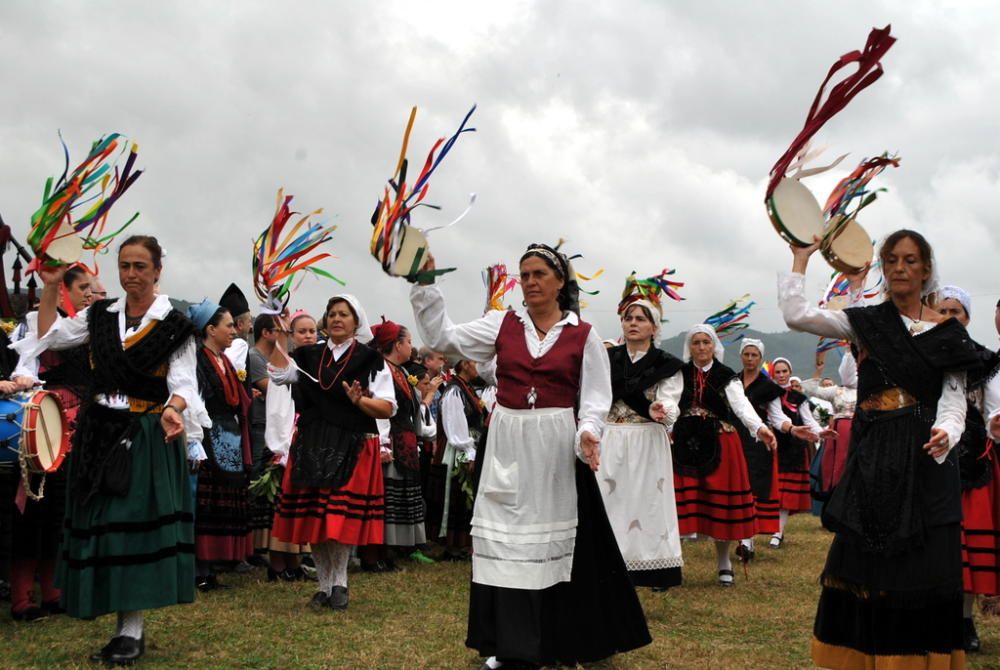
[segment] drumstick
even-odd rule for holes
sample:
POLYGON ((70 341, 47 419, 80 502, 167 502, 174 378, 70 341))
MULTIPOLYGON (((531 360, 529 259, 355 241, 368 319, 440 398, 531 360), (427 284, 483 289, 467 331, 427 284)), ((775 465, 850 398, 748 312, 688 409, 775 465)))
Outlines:
POLYGON ((47 425, 45 418, 45 414, 40 405, 37 408, 42 429, 42 431, 45 435, 48 454, 50 458, 52 457, 51 446, 53 443, 47 425))

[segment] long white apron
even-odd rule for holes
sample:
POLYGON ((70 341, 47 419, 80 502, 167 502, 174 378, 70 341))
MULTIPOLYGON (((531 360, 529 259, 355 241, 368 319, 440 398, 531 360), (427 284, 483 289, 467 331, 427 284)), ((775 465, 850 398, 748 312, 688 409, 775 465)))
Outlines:
POLYGON ((497 587, 539 590, 570 580, 577 525, 577 501, 574 443, 577 424, 571 408, 513 410, 497 405, 492 416, 472 522, 473 552, 473 582, 497 587))

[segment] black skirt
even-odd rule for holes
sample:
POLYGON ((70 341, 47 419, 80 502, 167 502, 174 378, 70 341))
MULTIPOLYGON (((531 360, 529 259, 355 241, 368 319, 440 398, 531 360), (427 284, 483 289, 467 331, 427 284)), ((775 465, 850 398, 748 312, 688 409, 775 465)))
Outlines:
POLYGON ((672 568, 668 568, 649 570, 635 570, 628 572, 634 586, 641 587, 666 588, 670 588, 681 585, 683 580, 681 567, 676 567, 672 568))
MULTIPOLYGON (((0 502, 5 510, 1 513, 4 518, 0 525, 0 532, 7 536, 5 541, 0 541, 0 545, 8 545, 7 552, 0 552, 12 559, 54 560, 58 557, 65 517, 67 480, 65 467, 45 476, 44 495, 41 501, 26 499, 23 514, 16 508, 15 499, 21 479, 20 468, 16 466, 0 468, 0 502)), ((31 491, 38 492, 41 475, 31 474, 31 491)))
POLYGON ((644 614, 630 579, 606 514, 595 476, 585 464, 576 460, 576 482, 578 497, 578 521, 571 580, 542 590, 503 588, 471 583, 467 644, 484 656, 495 656, 502 660, 517 660, 543 665, 593 662, 649 644, 651 640, 644 614))

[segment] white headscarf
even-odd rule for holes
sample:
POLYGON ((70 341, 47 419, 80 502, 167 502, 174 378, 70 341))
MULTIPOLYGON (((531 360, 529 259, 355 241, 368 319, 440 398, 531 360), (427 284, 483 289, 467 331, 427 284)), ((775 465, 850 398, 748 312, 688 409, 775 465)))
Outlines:
POLYGON ((354 296, 350 294, 336 294, 330 299, 342 299, 349 303, 355 312, 357 316, 358 323, 355 332, 355 338, 363 344, 369 344, 374 338, 368 318, 358 299, 354 296))
POLYGON ((791 363, 787 358, 781 357, 777 357, 771 362, 772 368, 779 362, 783 362, 788 366, 790 374, 793 370, 793 367, 791 363))
POLYGON ((838 373, 840 377, 842 386, 853 389, 857 389, 857 363, 852 353, 849 350, 844 353, 838 369, 838 373))
POLYGON ((967 316, 971 318, 971 298, 970 294, 960 287, 949 285, 941 288, 938 294, 939 300, 953 299, 962 304, 967 316))
POLYGON ((638 305, 645 307, 649 312, 652 317, 654 325, 654 336, 659 334, 662 316, 659 306, 654 305, 651 301, 644 299, 640 299, 630 303, 620 315, 620 319, 623 320, 625 316, 633 306, 638 305))
POLYGON ((685 338, 684 349, 682 353, 682 358, 685 363, 691 360, 690 346, 694 335, 701 333, 708 334, 712 339, 714 346, 714 358, 722 363, 724 355, 724 347, 712 326, 707 324, 702 323, 694 325, 690 328, 685 338))
POLYGON ((765 347, 763 342, 759 339, 745 338, 741 340, 739 352, 741 356, 746 347, 751 346, 757 348, 762 359, 765 357, 765 347))

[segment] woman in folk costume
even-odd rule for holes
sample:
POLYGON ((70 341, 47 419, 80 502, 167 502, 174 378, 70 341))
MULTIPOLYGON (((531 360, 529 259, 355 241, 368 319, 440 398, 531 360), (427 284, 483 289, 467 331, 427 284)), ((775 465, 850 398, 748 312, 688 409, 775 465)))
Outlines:
MULTIPOLYGON (((492 415, 473 518, 473 568, 467 645, 487 657, 487 668, 532 668, 543 664, 589 662, 649 643, 645 619, 606 516, 594 474, 599 465, 599 442, 611 401, 608 357, 596 332, 578 317, 578 286, 568 258, 549 246, 534 244, 523 255, 518 266, 526 310, 488 313, 475 321, 456 325, 447 316, 441 290, 422 281, 410 294, 421 338, 436 350, 480 361, 497 356, 497 403, 492 415)), ((432 258, 424 269, 434 270, 432 258)))
MULTIPOLYGON (((962 542, 964 597, 963 610, 965 651, 977 652, 982 649, 972 616, 976 595, 993 596, 1000 594, 1000 511, 998 507, 1000 484, 1000 468, 992 439, 988 439, 986 419, 989 415, 985 403, 987 383, 995 390, 1000 388, 1000 382, 994 383, 1000 363, 994 354, 977 343, 976 347, 985 362, 983 368, 967 373, 967 406, 965 430, 957 447, 962 491, 962 542)), ((935 307, 942 316, 954 318, 967 327, 970 321, 971 295, 957 286, 945 286, 938 293, 935 307)))
POLYGON ((324 319, 327 341, 297 348, 289 355, 284 353, 284 343, 279 340, 272 357, 271 380, 277 384, 294 384, 293 396, 299 416, 295 438, 291 446, 271 534, 279 540, 297 544, 310 543, 320 588, 310 602, 310 608, 348 608, 347 567, 353 545, 382 544, 384 528, 384 490, 376 419, 391 417, 397 408, 391 373, 380 354, 366 345, 373 336, 365 313, 356 297, 345 294, 333 296, 327 303, 324 319))
MULTIPOLYGON (((754 500, 755 524, 754 535, 771 534, 779 532, 779 483, 777 452, 753 435, 740 423, 735 426, 740 436, 754 500)), ((783 412, 781 398, 785 391, 760 371, 765 349, 763 341, 744 337, 740 342, 740 354, 742 365, 740 376, 745 395, 760 419, 780 433, 790 433, 805 440, 812 436, 807 428, 794 425, 791 419, 783 412)), ((736 550, 737 555, 745 562, 752 560, 755 554, 754 538, 748 537, 741 540, 736 550)))
POLYGON ((249 474, 252 466, 248 414, 250 401, 233 364, 224 353, 235 337, 236 331, 233 316, 225 309, 207 299, 188 308, 188 316, 194 325, 202 343, 197 353, 197 369, 199 390, 212 424, 202 442, 206 457, 198 461, 195 522, 195 549, 197 565, 197 586, 203 593, 222 587, 212 569, 212 564, 243 561, 254 553, 252 530, 250 526, 249 474))
POLYGON ((825 360, 825 353, 817 354, 817 367, 814 377, 802 381, 803 393, 809 397, 824 400, 832 406, 833 410, 822 444, 811 469, 813 504, 813 513, 819 515, 825 502, 843 474, 850 449, 851 425, 857 401, 857 362, 851 350, 846 348, 837 369, 841 385, 822 386, 821 378, 825 360))
POLYGON ((748 401, 738 375, 722 363, 724 348, 713 327, 707 324, 697 324, 688 331, 685 341, 683 375, 684 386, 679 404, 680 416, 673 426, 674 481, 681 535, 707 536, 715 540, 719 584, 728 587, 735 583, 729 551, 732 542, 752 537, 755 531, 755 503, 741 441, 734 425, 737 420, 769 449, 775 449, 775 437, 748 401))
MULTIPOLYGON (((10 507, 12 542, 10 578, 11 588, 11 616, 16 621, 34 621, 64 611, 60 604, 60 591, 55 585, 56 563, 66 510, 66 466, 45 475, 43 495, 37 500, 23 493, 20 470, 15 467, 0 469, 0 504, 10 507), (41 602, 36 605, 32 599, 36 577, 41 588, 41 602)), ((11 381, 0 381, 0 393, 7 394, 29 390, 43 383, 46 390, 57 394, 62 404, 70 435, 75 428, 81 397, 86 391, 90 373, 89 348, 84 345, 65 351, 45 351, 38 355, 30 353, 20 356, 15 369, 7 371, 11 381)), ((91 301, 90 285, 92 277, 84 267, 75 264, 67 270, 62 281, 60 315, 75 314, 85 308, 91 301)), ((26 315, 24 326, 15 331, 17 349, 27 351, 37 344, 37 311, 26 315)), ((31 474, 25 484, 30 491, 39 491, 42 475, 31 474)))
POLYGON ((383 318, 382 322, 372 327, 374 347, 382 354, 392 378, 396 402, 396 411, 391 419, 379 419, 380 451, 385 492, 385 522, 384 541, 381 546, 368 546, 359 551, 363 570, 375 572, 389 572, 397 569, 389 547, 417 562, 432 563, 419 549, 426 543, 425 523, 425 507, 420 482, 419 442, 422 437, 430 438, 436 435, 436 423, 426 422, 421 412, 422 398, 403 367, 410 359, 413 349, 409 329, 383 318))
POLYGON ((484 436, 487 414, 484 403, 472 385, 479 378, 478 365, 473 361, 462 359, 455 362, 451 379, 445 387, 440 406, 440 440, 444 445, 441 459, 444 472, 444 481, 439 483, 443 491, 441 531, 445 538, 445 552, 441 560, 455 561, 468 560, 467 552, 471 544, 472 503, 475 492, 470 484, 477 460, 477 452, 484 436))
POLYGON ((779 303, 789 327, 821 336, 854 341, 859 350, 858 404, 852 428, 852 448, 844 474, 823 511, 823 526, 835 532, 822 577, 822 589, 815 623, 812 656, 818 666, 834 668, 889 666, 896 668, 960 668, 964 666, 962 607, 961 522, 962 514, 957 454, 952 452, 965 428, 966 399, 964 393, 966 371, 981 365, 972 340, 958 321, 942 317, 921 300, 937 288, 932 250, 921 234, 903 229, 888 236, 878 251, 889 299, 880 305, 852 308, 839 312, 813 308, 806 299, 804 274, 810 256, 820 245, 793 249, 792 273, 779 279, 779 303))
POLYGON ((807 397, 800 391, 793 388, 792 367, 787 358, 779 357, 772 361, 773 380, 784 390, 781 400, 783 410, 791 419, 794 425, 806 427, 809 431, 800 435, 793 433, 785 433, 778 436, 779 528, 772 536, 769 543, 770 548, 780 548, 784 541, 784 531, 790 514, 810 510, 812 502, 810 492, 809 469, 814 443, 824 431, 814 417, 807 397))
POLYGON ((641 285, 633 273, 627 281, 624 296, 618 308, 625 343, 607 350, 611 368, 612 404, 602 444, 602 464, 597 476, 607 512, 633 584, 664 591, 681 583, 683 562, 673 483, 673 472, 668 431, 679 415, 678 404, 683 386, 682 361, 655 346, 662 318, 659 285, 647 279, 641 285))
POLYGON ((195 450, 202 437, 202 426, 211 426, 197 389, 195 327, 156 289, 162 266, 162 250, 154 237, 132 236, 122 243, 118 256, 119 277, 126 296, 122 299, 98 301, 72 318, 57 318, 58 287, 63 268, 44 268, 40 273, 45 284, 38 311, 38 348, 59 350, 90 343, 92 370, 69 461, 66 524, 57 575, 63 605, 71 616, 90 619, 114 611, 119 615, 115 637, 91 659, 114 665, 134 663, 145 652, 143 610, 193 601, 195 580, 193 499, 183 435, 195 450))

